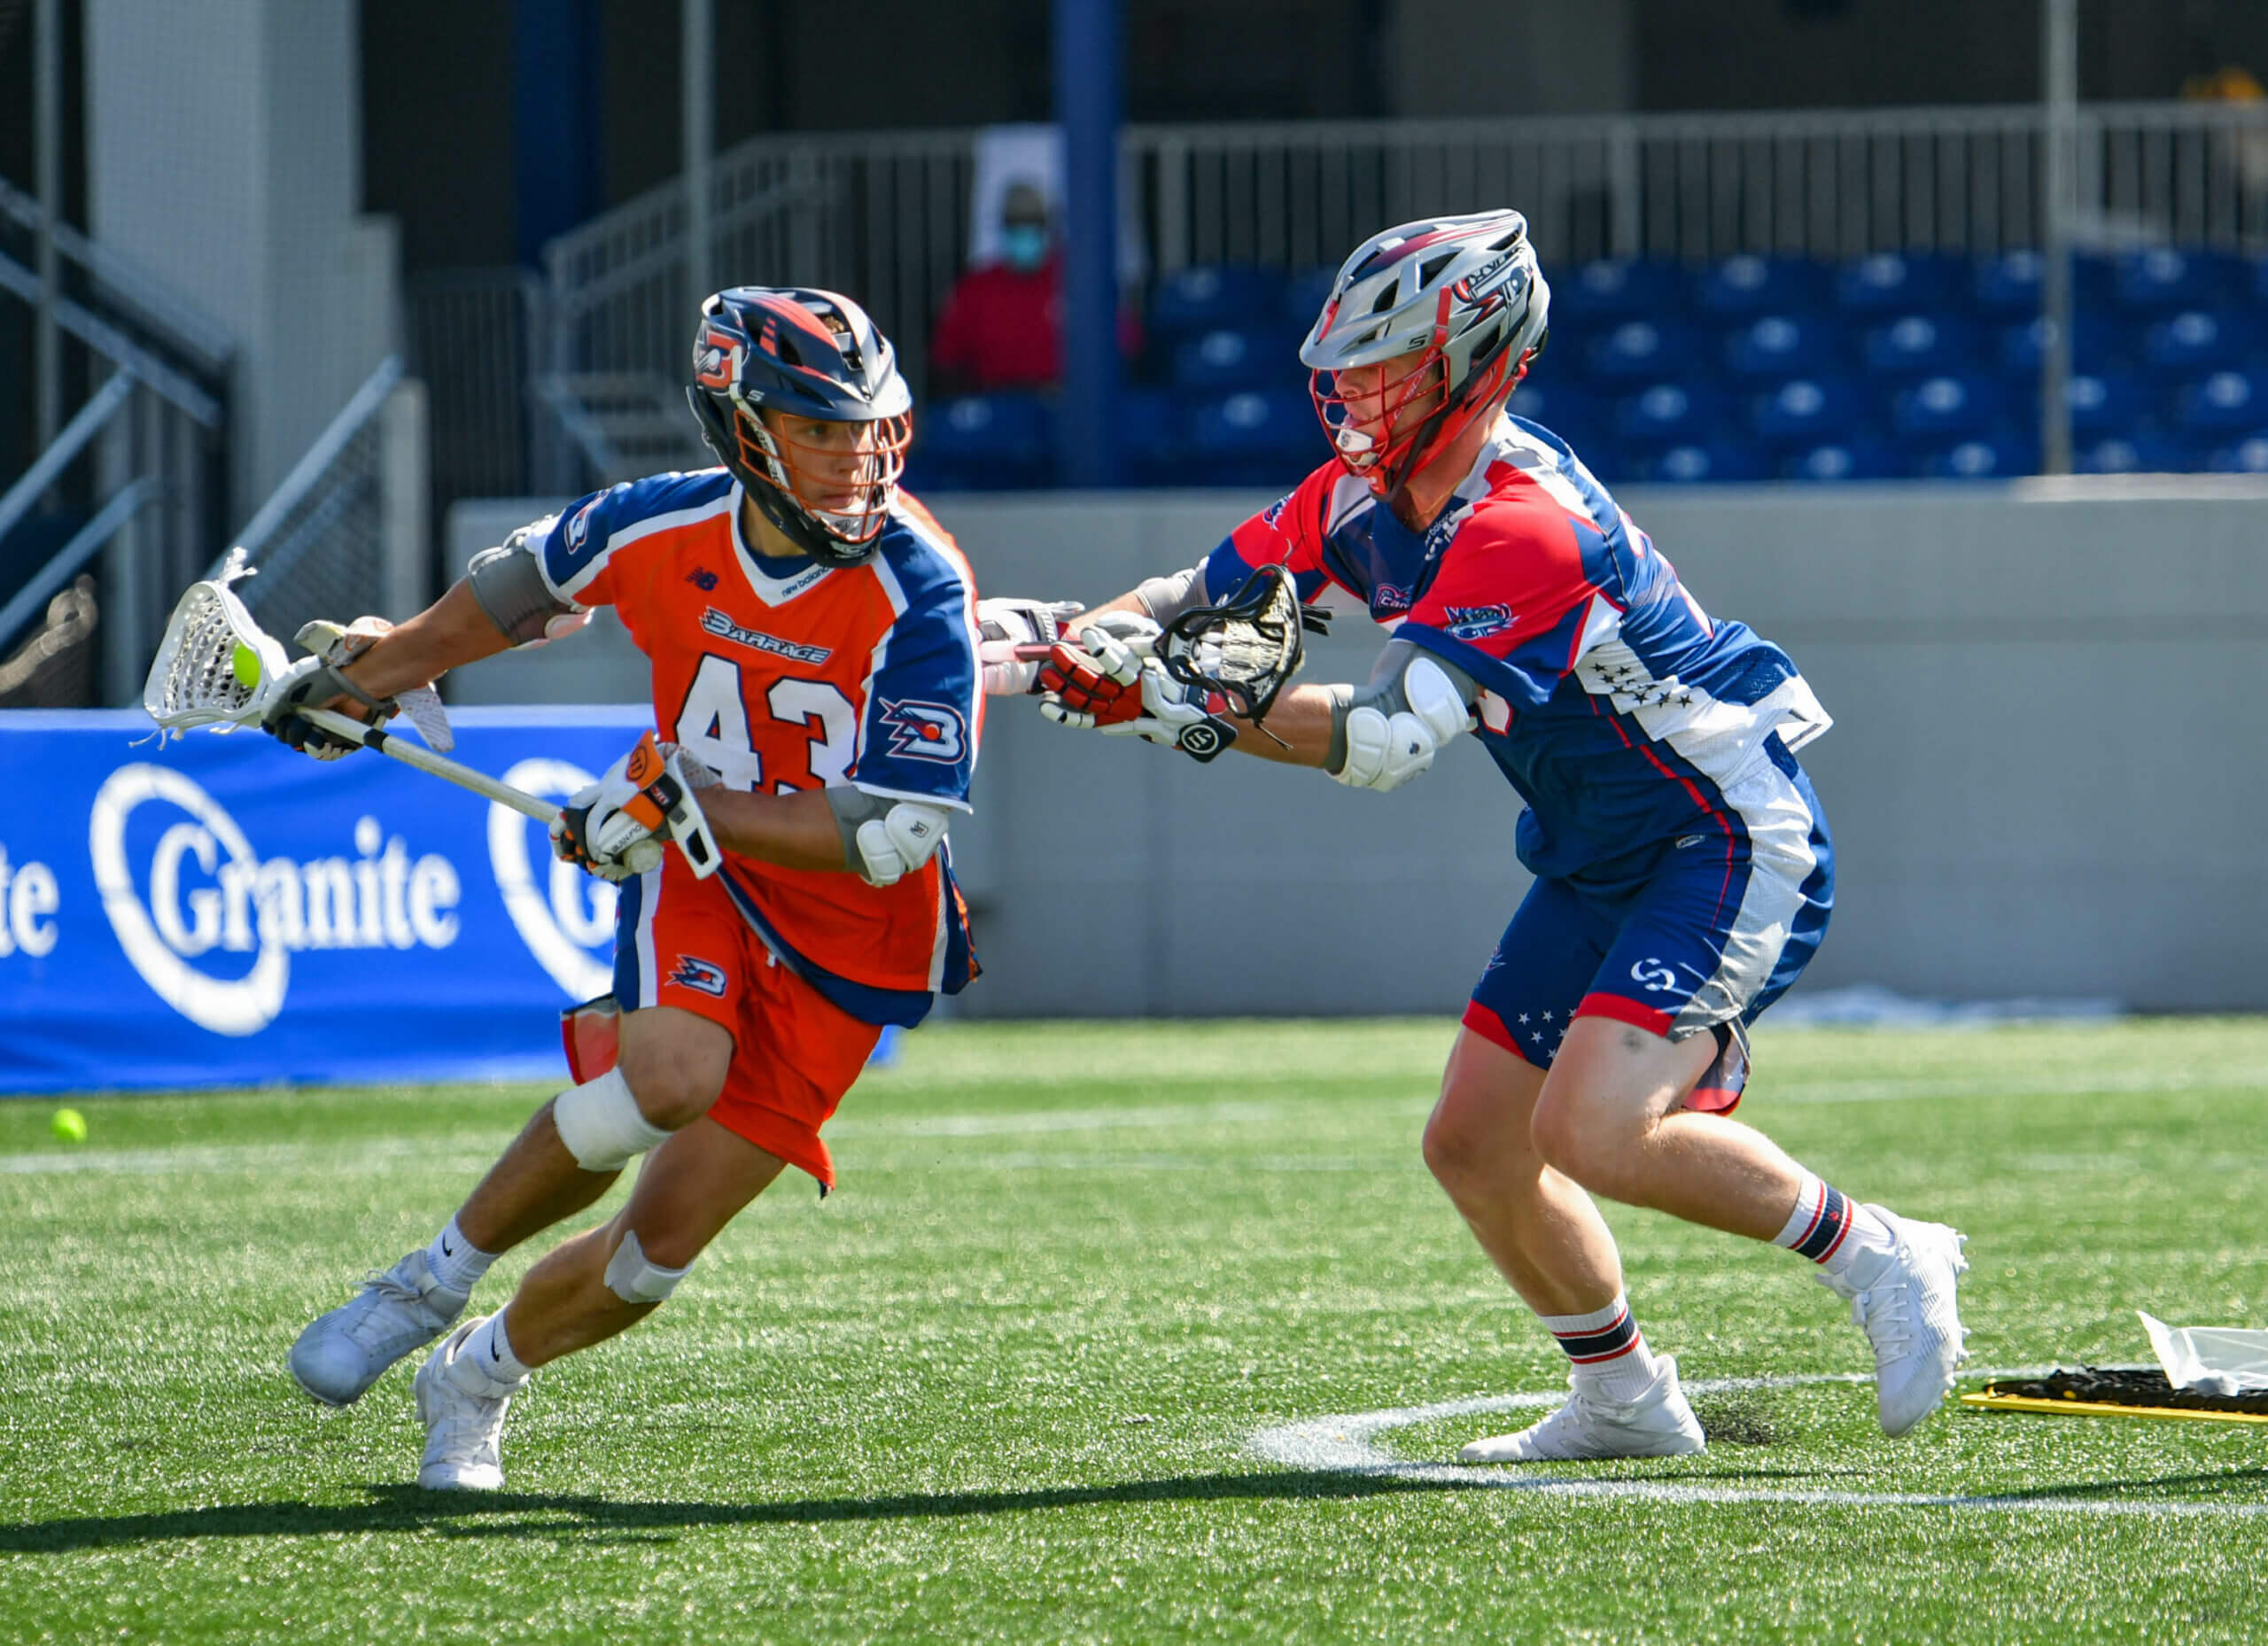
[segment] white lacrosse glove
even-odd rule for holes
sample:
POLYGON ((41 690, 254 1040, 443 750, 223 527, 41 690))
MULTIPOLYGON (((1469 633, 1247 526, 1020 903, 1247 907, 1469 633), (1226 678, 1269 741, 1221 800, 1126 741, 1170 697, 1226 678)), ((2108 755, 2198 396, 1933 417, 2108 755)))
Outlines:
POLYGON ((1138 687, 1128 695, 1139 707, 1132 718, 1105 722, 1098 728, 1106 735, 1134 735, 1161 747, 1177 749, 1201 762, 1208 762, 1235 741, 1238 731, 1227 718, 1231 707, 1223 693, 1176 680, 1156 658, 1144 659, 1138 672, 1138 687))
POLYGON ((1137 685, 1144 677, 1142 664, 1161 632, 1160 625, 1144 615, 1123 611, 1106 612, 1082 625, 1071 640, 1059 641, 1039 672, 1038 682, 1043 693, 1040 713, 1057 724, 1085 730, 1134 719, 1141 708, 1137 685))
POLYGON ((1473 725, 1466 707, 1446 673, 1429 659, 1420 658, 1408 665, 1401 687, 1410 707, 1390 716, 1374 706, 1355 707, 1348 714, 1346 726, 1347 755, 1343 766, 1331 775, 1348 786, 1386 793, 1427 772, 1440 747, 1473 725))
POLYGON ((594 782, 575 793, 548 830, 555 855, 598 877, 617 881, 649 872, 661 864, 666 841, 677 839, 698 877, 713 873, 719 858, 694 792, 718 781, 717 774, 674 745, 660 745, 649 733, 594 782))
POLYGON ((1061 636, 1063 621, 1076 615, 1081 609, 1076 602, 1052 602, 1004 597, 979 601, 976 606, 983 692, 988 695, 1025 695, 1036 691, 1043 659, 1037 656, 1018 656, 1018 648, 1052 646, 1061 636))
POLYGON ((917 802, 900 802, 883 817, 862 822, 855 832, 859 875, 869 884, 882 889, 889 886, 928 862, 944 839, 949 816, 944 808, 917 802))

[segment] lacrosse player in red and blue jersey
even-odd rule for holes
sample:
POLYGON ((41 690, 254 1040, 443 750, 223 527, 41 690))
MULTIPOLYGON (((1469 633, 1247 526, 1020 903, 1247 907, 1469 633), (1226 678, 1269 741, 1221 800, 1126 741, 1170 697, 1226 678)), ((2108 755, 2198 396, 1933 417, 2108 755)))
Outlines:
POLYGON ((570 803, 552 833, 560 856, 618 884, 612 1034, 590 1036, 571 1086, 542 1106, 439 1234, 302 1332, 289 1363, 308 1393, 334 1406, 357 1400, 392 1363, 439 1338, 413 1386, 427 1437, 419 1484, 439 1489, 498 1489, 504 1412, 532 1370, 627 1329, 671 1296, 706 1244, 789 1165, 831 1186, 835 1169, 820 1133, 888 1025, 911 1025, 975 974, 964 909, 943 842, 950 815, 965 811, 982 720, 974 579, 952 540, 897 484, 909 436, 910 396, 890 345, 856 303, 816 289, 737 287, 708 299, 695 330, 690 404, 722 466, 615 485, 485 551, 443 599, 341 665, 312 657, 299 664, 268 710, 268 728, 297 747, 321 741, 298 707, 387 711, 398 692, 462 664, 572 628, 610 604, 652 665, 657 732, 570 803), (643 1169, 622 1211, 538 1261, 504 1309, 462 1320, 470 1292, 497 1255, 593 1203, 639 1154, 643 1169), (660 824, 698 811, 709 848, 664 850, 660 824))
MULTIPOLYGON (((1689 1454, 1705 1443, 1668 1356, 1651 1353, 1625 1298, 1618 1252, 1593 1193, 1797 1250, 1852 1307, 1875 1347, 1881 1426, 1899 1435, 1933 1411, 1951 1386, 1962 1348, 1955 1298, 1961 1236, 1845 1197, 1730 1114, 1747 1075, 1747 1027, 1790 985, 1819 944, 1832 904, 1833 856, 1824 816, 1796 754, 1830 721, 1787 655, 1739 624, 1711 617, 1646 536, 1555 434, 1504 409, 1545 337, 1549 293, 1517 212, 1407 223, 1368 240, 1346 261, 1301 353, 1338 456, 1184 573, 1152 580, 1077 620, 1045 664, 995 663, 988 690, 1045 689, 1043 713, 1210 755, 1223 708, 1144 654, 1161 625, 1239 590, 1259 567, 1284 567, 1305 600, 1332 586, 1357 598, 1391 636, 1367 684, 1287 687, 1242 749, 1383 792, 1423 776, 1446 742, 1472 732, 1523 799, 1515 849, 1535 879, 1474 988, 1423 1144, 1426 1161, 1490 1257, 1569 1355, 1573 1398, 1534 1427, 1465 1447, 1466 1461, 1509 1462, 1689 1454)), ((1054 638, 1036 607, 1023 619, 1035 639, 1054 638)))

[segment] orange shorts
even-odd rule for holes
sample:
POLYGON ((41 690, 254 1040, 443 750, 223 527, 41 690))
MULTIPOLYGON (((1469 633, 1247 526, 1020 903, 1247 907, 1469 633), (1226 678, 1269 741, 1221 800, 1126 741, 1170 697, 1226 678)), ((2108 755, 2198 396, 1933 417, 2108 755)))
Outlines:
POLYGON ((835 1186, 834 1162, 819 1132, 863 1070, 882 1031, 843 1012, 775 958, 734 908, 720 880, 697 881, 676 852, 671 852, 659 871, 621 882, 617 918, 615 998, 623 1011, 661 1005, 680 1008, 721 1025, 734 1037, 734 1054, 721 1093, 709 1114, 719 1124, 817 1178, 825 1191, 835 1186))

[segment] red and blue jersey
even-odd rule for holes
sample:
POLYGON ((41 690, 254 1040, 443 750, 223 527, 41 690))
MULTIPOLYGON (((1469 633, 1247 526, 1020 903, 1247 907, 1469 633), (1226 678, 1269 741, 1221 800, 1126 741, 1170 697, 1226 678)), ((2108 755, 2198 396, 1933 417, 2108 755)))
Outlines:
MULTIPOLYGON (((570 506, 537 545, 539 565, 555 594, 580 607, 611 605, 652 665, 656 727, 743 790, 777 794, 845 783, 882 798, 917 800, 965 811, 982 725, 973 576, 952 540, 915 500, 901 492, 870 558, 848 569, 756 555, 741 536, 741 485, 718 468, 622 484, 570 506)), ((742 916, 771 950, 850 1015, 873 1023, 918 1021, 935 991, 957 992, 974 973, 965 907, 944 849, 927 866, 884 889, 849 873, 811 872, 730 856, 720 876, 742 916)))
POLYGON ((1206 597, 1221 600, 1262 563, 1286 565, 1308 600, 1333 585, 1353 595, 1386 629, 1459 668, 1480 686, 1478 736, 1527 804, 1516 833, 1518 858, 1534 873, 1613 892, 1643 881, 1666 848, 1702 833, 1747 856, 1750 822, 1737 799, 1775 732, 1784 751, 1798 749, 1831 723, 1786 654, 1737 622, 1713 620, 1682 586, 1673 567, 1557 435, 1506 414, 1430 530, 1413 532, 1336 461, 1318 469, 1285 499, 1240 525, 1205 563, 1206 597))

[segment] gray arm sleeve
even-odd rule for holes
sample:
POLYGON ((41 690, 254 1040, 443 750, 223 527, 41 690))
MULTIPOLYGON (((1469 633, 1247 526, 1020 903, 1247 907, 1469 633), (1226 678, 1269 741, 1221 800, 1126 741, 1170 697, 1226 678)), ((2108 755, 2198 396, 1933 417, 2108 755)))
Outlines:
POLYGON ((1346 730, 1348 715, 1356 708, 1371 707, 1389 717, 1410 709, 1402 684, 1404 673, 1411 664, 1423 656, 1442 671, 1469 709, 1477 698, 1480 687, 1471 676, 1454 664, 1406 640, 1394 639, 1382 649, 1369 683, 1359 687, 1346 685, 1327 688, 1333 694, 1331 740, 1324 770, 1335 774, 1344 769, 1348 753, 1346 730))
POLYGON ((546 624, 553 617, 570 614, 580 609, 560 601, 545 583, 526 532, 519 532, 503 544, 476 554, 467 568, 466 581, 476 602, 501 633, 517 647, 546 639, 546 624))
POLYGON ((1193 566, 1167 577, 1146 578, 1134 593, 1149 617, 1161 625, 1171 622, 1184 612, 1205 602, 1201 566, 1193 566))

